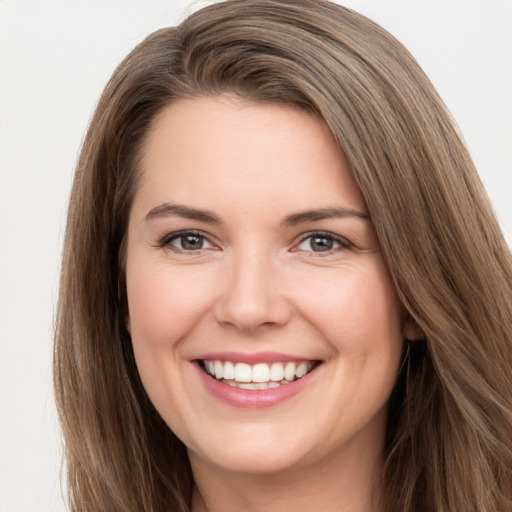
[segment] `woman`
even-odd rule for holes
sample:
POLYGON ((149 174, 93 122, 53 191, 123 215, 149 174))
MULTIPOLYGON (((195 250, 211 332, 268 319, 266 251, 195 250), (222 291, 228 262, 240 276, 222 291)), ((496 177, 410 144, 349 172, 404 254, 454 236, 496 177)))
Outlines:
POLYGON ((355 12, 324 1, 233 0, 201 9, 177 27, 153 33, 122 62, 104 91, 82 149, 69 210, 55 349, 55 386, 65 438, 71 510, 203 511, 303 509, 373 511, 506 511, 512 508, 512 345, 512 266, 510 254, 473 166, 453 122, 427 78, 406 50, 384 30, 355 12))

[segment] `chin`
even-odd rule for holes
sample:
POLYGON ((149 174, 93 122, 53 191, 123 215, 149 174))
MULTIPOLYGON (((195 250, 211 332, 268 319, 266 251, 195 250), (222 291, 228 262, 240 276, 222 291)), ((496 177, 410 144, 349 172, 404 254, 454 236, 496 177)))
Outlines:
POLYGON ((241 428, 238 432, 228 437, 229 441, 221 443, 211 442, 204 446, 189 448, 188 452, 193 468, 195 462, 200 460, 201 462, 225 471, 237 473, 268 475, 279 473, 300 466, 307 462, 309 451, 305 441, 288 436, 282 432, 278 432, 267 429, 245 429, 241 428))

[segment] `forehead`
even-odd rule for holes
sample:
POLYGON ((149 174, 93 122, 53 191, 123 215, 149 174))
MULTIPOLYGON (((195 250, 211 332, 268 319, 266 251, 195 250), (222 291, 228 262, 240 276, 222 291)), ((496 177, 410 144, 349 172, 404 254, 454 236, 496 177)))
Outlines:
POLYGON ((142 173, 138 197, 149 203, 173 201, 188 204, 196 202, 196 206, 213 210, 237 206, 249 209, 257 206, 255 202, 295 209, 299 205, 310 207, 340 206, 364 210, 364 204, 359 190, 351 176, 346 158, 335 142, 325 123, 307 112, 283 105, 250 102, 233 96, 220 96, 213 98, 199 98, 182 100, 165 108, 155 120, 145 141, 141 169, 142 173))

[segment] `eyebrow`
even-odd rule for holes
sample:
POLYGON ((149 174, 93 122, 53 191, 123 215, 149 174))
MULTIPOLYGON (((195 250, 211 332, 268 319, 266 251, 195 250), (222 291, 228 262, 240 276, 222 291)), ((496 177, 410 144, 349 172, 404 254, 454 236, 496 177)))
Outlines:
POLYGON ((316 221, 335 218, 355 218, 365 220, 369 220, 369 215, 363 212, 362 212, 348 208, 340 207, 329 207, 312 210, 292 214, 284 218, 282 222, 283 225, 294 226, 303 223, 316 221))
POLYGON ((176 216, 199 221, 211 224, 220 224, 221 220, 217 215, 210 211, 206 210, 197 209, 178 204, 165 203, 154 208, 149 211, 145 218, 146 222, 150 221, 157 218, 161 218, 169 216, 176 216))
MULTIPOLYGON (((366 213, 351 209, 342 207, 327 207, 318 209, 305 211, 292 214, 284 218, 281 224, 287 226, 294 226, 303 223, 335 218, 356 218, 368 221, 369 217, 366 213)), ((177 216, 188 219, 195 220, 211 224, 220 224, 221 220, 216 214, 208 210, 198 209, 178 204, 165 203, 150 210, 145 218, 146 222, 159 218, 163 218, 169 216, 177 216)))

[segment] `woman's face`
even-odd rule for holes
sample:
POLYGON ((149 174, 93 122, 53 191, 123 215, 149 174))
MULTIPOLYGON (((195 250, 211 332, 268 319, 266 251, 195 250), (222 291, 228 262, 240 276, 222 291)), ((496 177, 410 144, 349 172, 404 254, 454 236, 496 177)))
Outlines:
POLYGON ((183 100, 163 110, 150 131, 144 147, 141 179, 129 220, 127 259, 128 325, 140 375, 148 395, 167 424, 188 447, 192 465, 247 472, 270 472, 303 467, 367 453, 380 453, 385 426, 386 405, 398 371, 404 334, 404 315, 385 266, 360 192, 350 175, 347 164, 324 123, 305 112, 290 107, 254 103, 228 96, 183 100))

